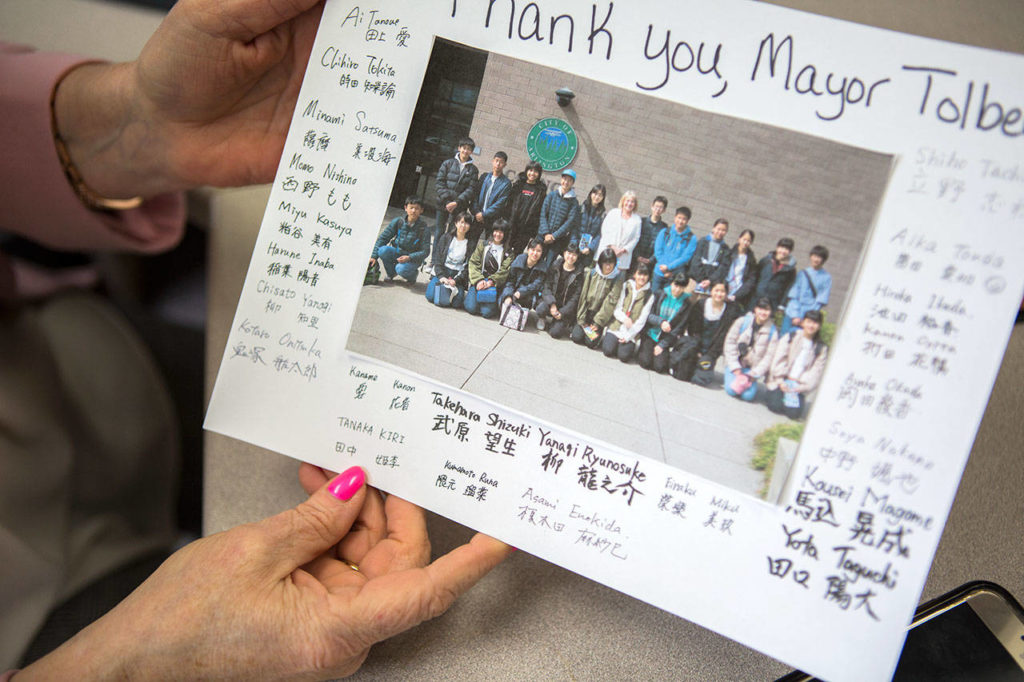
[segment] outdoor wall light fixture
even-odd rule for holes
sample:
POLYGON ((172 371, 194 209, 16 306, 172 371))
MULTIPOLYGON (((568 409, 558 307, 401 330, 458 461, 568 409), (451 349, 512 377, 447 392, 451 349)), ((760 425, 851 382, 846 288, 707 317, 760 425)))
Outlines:
POLYGON ((560 107, 565 107, 569 105, 576 95, 571 89, 563 87, 555 91, 557 102, 560 107))

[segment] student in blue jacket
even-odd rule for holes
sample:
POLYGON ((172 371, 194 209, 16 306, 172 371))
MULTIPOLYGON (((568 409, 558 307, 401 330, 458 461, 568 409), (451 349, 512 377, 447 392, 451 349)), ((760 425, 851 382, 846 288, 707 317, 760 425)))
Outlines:
POLYGON ((832 277, 823 267, 829 256, 828 248, 817 244, 809 251, 810 266, 800 272, 789 291, 782 326, 781 334, 784 335, 794 328, 801 328, 803 317, 811 310, 819 311, 829 303, 832 277))
POLYGON ((676 209, 673 226, 662 229, 655 241, 654 257, 656 263, 652 277, 652 285, 656 290, 660 290, 675 277, 677 273, 684 272, 687 265, 692 257, 697 245, 697 239, 688 226, 692 213, 689 207, 683 206, 676 209))

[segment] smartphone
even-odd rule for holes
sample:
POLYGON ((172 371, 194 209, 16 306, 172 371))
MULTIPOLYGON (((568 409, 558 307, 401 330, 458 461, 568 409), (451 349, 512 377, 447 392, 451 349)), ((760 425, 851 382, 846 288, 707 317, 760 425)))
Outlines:
MULTIPOLYGON (((995 583, 984 581, 973 581, 920 606, 911 624, 892 682, 929 682, 939 680, 946 682, 1024 682, 1024 610, 1009 592, 995 583)), ((796 670, 776 682, 812 682, 818 679, 796 670)))

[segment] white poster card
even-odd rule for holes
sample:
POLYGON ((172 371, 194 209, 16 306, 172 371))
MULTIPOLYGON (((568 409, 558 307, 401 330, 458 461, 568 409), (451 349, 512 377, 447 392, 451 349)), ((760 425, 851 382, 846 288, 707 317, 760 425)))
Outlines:
MULTIPOLYGON (((1022 58, 854 25, 756 3, 447 0, 361 4, 332 0, 326 6, 210 403, 206 428, 335 470, 361 464, 372 484, 824 678, 859 680, 891 676, 1000 361, 1021 292, 1024 210, 1022 58), (704 237, 720 215, 730 221, 729 246, 751 228, 758 257, 773 254, 781 237, 793 238, 795 265, 778 305, 795 285, 819 293, 807 268, 812 245, 828 246, 831 298, 825 310, 828 344, 800 347, 802 331, 774 336, 805 369, 821 361, 824 373, 803 399, 803 421, 768 410, 764 377, 751 403, 726 394, 729 358, 712 354, 708 387, 654 372, 532 328, 520 331, 424 299, 425 273, 413 284, 362 284, 381 227, 404 219, 403 196, 423 195, 429 226, 437 220, 436 164, 455 155, 460 127, 475 139, 474 162, 486 176, 496 151, 505 151, 513 177, 533 157, 566 155, 582 203, 595 183, 605 184, 609 211, 627 190, 636 188, 642 215, 656 194, 668 195, 667 231, 679 205, 692 206, 694 239, 704 237), (764 475, 750 467, 757 435, 768 435, 776 459, 764 475)), ((556 191, 565 160, 544 158, 546 191, 556 191)), ((489 201, 476 187, 468 200, 489 201)))

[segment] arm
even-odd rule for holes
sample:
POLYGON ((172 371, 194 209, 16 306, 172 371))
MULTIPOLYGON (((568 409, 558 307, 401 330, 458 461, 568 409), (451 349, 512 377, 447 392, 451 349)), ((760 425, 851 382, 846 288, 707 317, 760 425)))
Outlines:
POLYGON ((478 242, 476 247, 472 255, 469 260, 468 270, 469 284, 474 286, 480 281, 484 279, 482 270, 483 254, 486 248, 486 242, 482 237, 478 242))
POLYGON ((610 290, 607 292, 599 310, 594 314, 594 323, 600 327, 605 327, 611 322, 616 307, 616 303, 619 299, 624 285, 621 274, 613 284, 610 290))
POLYGON ((804 303, 805 296, 809 301, 811 300, 810 291, 807 285, 806 276, 801 273, 789 289, 787 295, 784 315, 791 319, 803 317, 804 303))
POLYGON ((621 323, 624 323, 628 317, 627 312, 623 310, 625 300, 625 296, 629 288, 627 283, 622 286, 614 308, 613 317, 621 323))
POLYGON ((807 368, 797 380, 797 386, 796 390, 801 393, 806 393, 815 389, 821 380, 828 353, 828 348, 821 343, 821 349, 811 366, 807 368))
POLYGON ((556 241, 571 233, 572 229, 579 223, 580 215, 579 204, 572 200, 569 207, 567 214, 559 226, 551 233, 556 241))
POLYGON ((407 254, 410 260, 421 262, 427 257, 430 244, 430 236, 429 231, 424 220, 420 217, 412 227, 416 230, 418 235, 417 246, 417 250, 407 254))
MULTIPOLYGON (((79 64, 82 59, 68 55, 33 52, 25 48, 0 44, 0 120, 4 121, 3 152, 0 156, 0 224, 3 228, 55 249, 162 251, 176 244, 183 233, 185 212, 184 196, 175 192, 178 186, 156 184, 144 193, 132 176, 133 159, 121 159, 122 171, 113 172, 114 161, 110 161, 110 178, 104 163, 97 168, 87 150, 99 140, 113 140, 116 134, 120 109, 106 99, 120 83, 107 75, 120 70, 107 64, 79 64), (66 141, 73 160, 94 192, 113 199, 142 195, 147 199, 139 208, 127 211, 105 212, 90 210, 77 196, 64 174, 56 152, 50 121, 50 96, 56 86, 58 108, 64 112, 58 121, 59 132, 66 141)), ((141 172, 144 160, 137 161, 141 172)))
POLYGON ((455 163, 454 159, 447 159, 440 164, 436 177, 435 189, 439 202, 442 206, 456 199, 456 194, 449 186, 448 177, 451 163, 455 163))
POLYGON ((739 318, 731 325, 724 342, 723 353, 725 359, 726 369, 730 371, 735 371, 741 368, 739 360, 738 345, 738 340, 740 333, 740 328, 743 322, 743 318, 739 318))
POLYGON ((384 498, 364 485, 365 476, 357 466, 328 481, 323 469, 303 464, 299 480, 312 493, 307 501, 268 519, 197 540, 175 553, 124 601, 55 651, 16 674, 19 681, 63 679, 179 679, 220 678, 324 679, 350 675, 359 668, 372 644, 443 613, 453 601, 510 553, 508 546, 481 534, 431 563, 423 510, 395 496, 384 498), (352 570, 346 561, 357 563, 359 571, 352 570))
POLYGON ((394 218, 378 236, 371 253, 371 258, 376 259, 378 256, 378 250, 383 246, 387 245, 394 239, 397 234, 398 226, 401 224, 402 218, 394 218))
POLYGON ((505 178, 493 181, 499 183, 492 191, 491 204, 486 211, 483 212, 485 220, 489 220, 504 215, 510 195, 510 182, 505 178))
POLYGON ((649 295, 645 304, 638 315, 634 323, 624 335, 619 337, 624 341, 633 341, 642 331, 646 326, 646 322, 653 304, 653 296, 649 295))
POLYGON ((542 203, 542 207, 539 216, 539 220, 538 235, 544 235, 551 232, 550 215, 553 205, 553 198, 558 193, 554 192, 549 192, 545 197, 542 203))
POLYGON ((573 318, 575 317, 580 297, 582 282, 582 275, 578 275, 570 286, 567 299, 564 304, 560 309, 561 314, 566 317, 573 318))
POLYGON ((491 279, 496 287, 500 288, 509 277, 510 267, 513 259, 506 249, 503 254, 503 258, 498 271, 492 275, 491 279))
POLYGON ((818 294, 815 300, 814 309, 819 310, 828 305, 832 283, 832 279, 830 274, 822 270, 822 275, 817 283, 816 283, 818 294))
POLYGON ((639 241, 641 234, 641 220, 634 214, 626 225, 627 230, 623 238, 622 248, 631 253, 639 241))
POLYGON ((468 163, 463 170, 463 175, 461 181, 466 183, 465 189, 457 195, 457 201, 462 205, 468 206, 471 202, 478 185, 478 171, 474 164, 468 163))
POLYGON ((756 365, 751 368, 750 375, 754 379, 766 376, 778 345, 779 339, 778 333, 774 326, 770 324, 768 332, 769 341, 767 347, 756 365))

